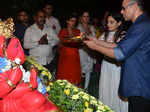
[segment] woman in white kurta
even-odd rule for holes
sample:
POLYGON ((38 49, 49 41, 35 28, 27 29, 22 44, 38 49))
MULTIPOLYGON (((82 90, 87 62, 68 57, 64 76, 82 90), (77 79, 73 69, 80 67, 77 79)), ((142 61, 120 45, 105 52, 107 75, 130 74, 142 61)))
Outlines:
MULTIPOLYGON (((85 75, 85 80, 84 89, 87 89, 89 84, 90 79, 90 75, 93 69, 93 67, 95 60, 92 56, 91 51, 88 47, 84 46, 79 49, 80 59, 81 67, 82 69, 82 73, 86 74, 85 75)), ((88 35, 92 36, 96 36, 96 31, 94 27, 95 26, 90 25, 89 22, 90 19, 89 12, 85 11, 83 11, 81 15, 81 23, 79 23, 77 27, 80 31, 81 32, 83 32, 87 34, 88 35)))
MULTIPOLYGON (((101 71, 101 75, 99 85, 99 99, 105 104, 109 106, 110 106, 110 108, 116 112, 128 112, 128 103, 120 99, 119 95, 118 94, 118 90, 120 79, 120 73, 121 69, 118 63, 114 60, 107 57, 104 57, 103 61, 102 62, 101 71)), ((108 17, 107 18, 107 24, 108 32, 105 32, 99 39, 109 42, 115 42, 119 41, 122 37, 122 35, 120 35, 124 32, 120 32, 121 24, 121 15, 117 13, 110 13, 108 17)))

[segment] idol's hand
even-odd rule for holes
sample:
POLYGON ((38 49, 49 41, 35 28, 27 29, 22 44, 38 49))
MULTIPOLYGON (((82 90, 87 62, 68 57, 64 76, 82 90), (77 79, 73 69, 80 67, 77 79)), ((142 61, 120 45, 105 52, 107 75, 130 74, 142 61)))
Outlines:
POLYGON ((30 83, 33 89, 37 88, 38 84, 37 83, 37 76, 38 72, 36 68, 33 66, 30 68, 31 77, 30 75, 30 83))

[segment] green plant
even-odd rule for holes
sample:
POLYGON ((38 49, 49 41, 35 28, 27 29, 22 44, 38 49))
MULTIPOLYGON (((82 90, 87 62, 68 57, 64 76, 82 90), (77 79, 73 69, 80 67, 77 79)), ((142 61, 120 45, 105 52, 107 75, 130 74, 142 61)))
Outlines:
POLYGON ((101 102, 96 99, 95 97, 91 96, 86 93, 81 89, 73 85, 67 81, 65 80, 58 80, 55 82, 50 82, 48 87, 47 85, 47 90, 49 94, 49 99, 53 102, 65 112, 113 112, 109 107, 105 105, 101 102))

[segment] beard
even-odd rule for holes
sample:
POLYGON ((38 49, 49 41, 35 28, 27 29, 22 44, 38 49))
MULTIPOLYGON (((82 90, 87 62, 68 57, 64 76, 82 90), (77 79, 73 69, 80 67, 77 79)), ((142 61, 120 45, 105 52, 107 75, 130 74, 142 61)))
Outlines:
POLYGON ((41 20, 37 23, 41 26, 43 26, 45 24, 45 20, 41 20))

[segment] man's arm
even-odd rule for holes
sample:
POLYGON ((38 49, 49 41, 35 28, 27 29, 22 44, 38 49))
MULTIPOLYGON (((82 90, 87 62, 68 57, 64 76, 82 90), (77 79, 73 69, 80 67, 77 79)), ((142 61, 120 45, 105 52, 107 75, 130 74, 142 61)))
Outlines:
POLYGON ((148 42, 144 40, 147 40, 150 34, 149 29, 146 27, 141 26, 143 27, 140 26, 142 25, 137 25, 133 28, 132 29, 129 33, 127 33, 125 37, 117 44, 113 43, 114 44, 102 42, 99 41, 95 42, 95 41, 90 39, 86 41, 84 41, 85 44, 92 49, 102 53, 103 54, 109 57, 114 58, 119 61, 123 61, 124 60, 130 56, 133 55, 134 52, 143 44, 145 44, 142 42, 148 42))
POLYGON ((57 36, 58 34, 61 29, 60 23, 59 22, 57 18, 56 20, 56 25, 55 23, 56 27, 56 30, 57 36))
POLYGON ((103 40, 97 40, 97 42, 96 43, 101 46, 109 48, 113 48, 117 47, 117 44, 116 43, 108 42, 107 42, 103 40))
POLYGON ((54 45, 58 44, 59 40, 59 38, 58 38, 56 33, 55 32, 52 28, 49 28, 49 32, 48 30, 49 35, 47 39, 48 39, 48 43, 52 46, 56 46, 54 45))
POLYGON ((109 57, 114 58, 115 58, 114 52, 114 48, 118 45, 114 44, 116 43, 112 44, 102 41, 100 41, 96 42, 92 40, 87 40, 89 41, 84 41, 84 42, 88 47, 101 53, 109 57))

